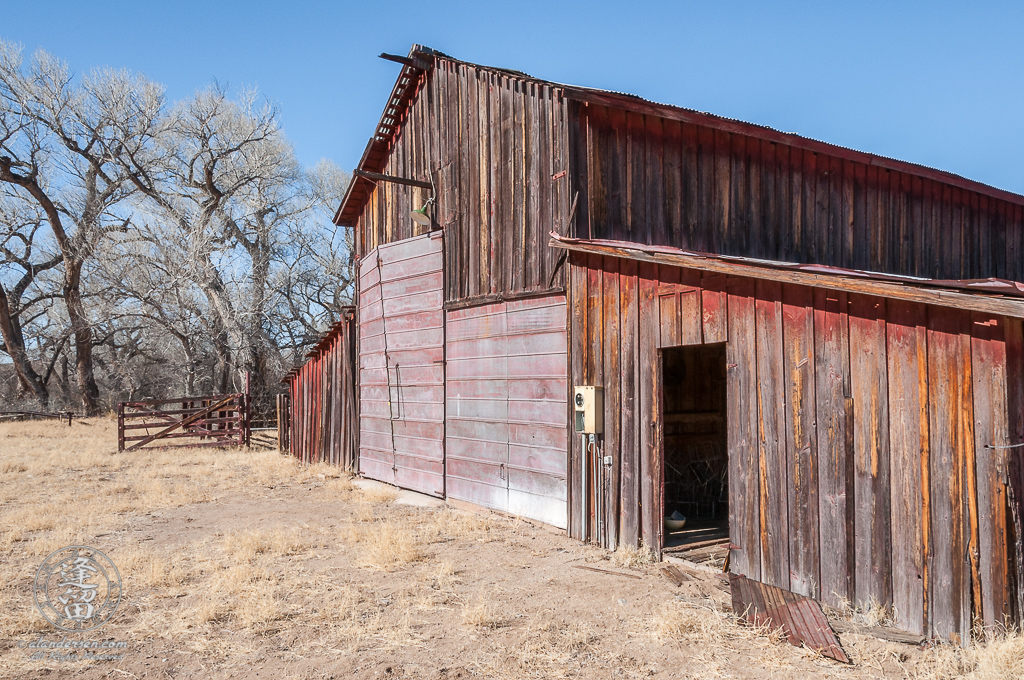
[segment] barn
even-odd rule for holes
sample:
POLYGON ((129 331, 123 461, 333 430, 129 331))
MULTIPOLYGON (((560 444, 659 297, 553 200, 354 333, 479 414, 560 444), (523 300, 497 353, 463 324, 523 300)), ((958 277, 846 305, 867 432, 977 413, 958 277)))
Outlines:
POLYGON ((353 229, 358 276, 351 364, 354 404, 346 436, 360 474, 400 486, 539 520, 606 547, 646 545, 658 555, 674 550, 676 538, 662 518, 675 512, 728 538, 730 571, 830 603, 883 604, 907 631, 954 639, 1021 621, 1021 514, 1024 438, 1024 197, 940 171, 625 94, 557 84, 514 71, 467 63, 419 45, 403 57, 384 54, 402 69, 334 222, 353 229), (591 398, 596 420, 575 419, 576 387, 591 398))

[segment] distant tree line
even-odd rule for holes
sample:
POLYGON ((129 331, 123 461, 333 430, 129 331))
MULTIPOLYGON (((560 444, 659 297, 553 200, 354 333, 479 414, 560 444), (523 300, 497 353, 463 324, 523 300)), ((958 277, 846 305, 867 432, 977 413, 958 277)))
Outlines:
POLYGON ((162 86, 133 73, 103 68, 77 78, 63 62, 42 51, 25 60, 20 47, 0 42, 0 404, 34 404, 42 408, 72 407, 90 414, 103 412, 122 399, 239 391, 246 372, 252 373, 254 393, 268 399, 281 376, 351 300, 351 234, 330 224, 349 178, 329 161, 312 168, 302 168, 280 126, 278 111, 251 90, 233 94, 215 84, 178 103, 168 103, 162 86))

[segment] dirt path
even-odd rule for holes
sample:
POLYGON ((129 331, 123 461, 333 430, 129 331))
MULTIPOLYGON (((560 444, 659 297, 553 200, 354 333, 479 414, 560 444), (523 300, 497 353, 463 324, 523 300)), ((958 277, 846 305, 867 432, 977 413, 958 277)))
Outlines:
POLYGON ((327 468, 301 468, 275 452, 186 452, 113 455, 109 421, 98 420, 72 433, 38 425, 0 425, 0 577, 0 671, 5 677, 148 678, 699 678, 941 677, 948 656, 849 634, 842 641, 857 664, 847 667, 738 624, 720 609, 728 597, 715 573, 692 572, 695 580, 678 587, 633 554, 612 556, 536 525, 499 516, 468 512, 437 502, 409 505, 389 487, 359 484, 327 468), (60 662, 32 659, 24 641, 62 639, 33 608, 31 587, 34 571, 51 550, 75 542, 90 544, 110 556, 122 574, 125 597, 113 619, 95 632, 68 635, 69 639, 126 641, 121 660, 60 662))

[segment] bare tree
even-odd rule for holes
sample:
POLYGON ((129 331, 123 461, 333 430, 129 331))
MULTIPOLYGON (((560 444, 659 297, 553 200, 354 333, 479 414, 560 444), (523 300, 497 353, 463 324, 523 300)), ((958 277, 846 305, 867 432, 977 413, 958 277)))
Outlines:
POLYGON ((350 177, 333 163, 323 160, 307 174, 308 189, 311 193, 313 209, 306 219, 292 224, 285 240, 287 245, 281 257, 274 282, 274 290, 278 306, 276 323, 272 326, 277 330, 276 342, 279 348, 297 350, 298 354, 292 358, 298 360, 304 347, 313 342, 330 322, 340 318, 341 308, 351 303, 353 290, 352 267, 352 230, 333 226, 332 218, 346 191, 350 177))
POLYGON ((0 179, 34 201, 42 211, 62 258, 63 272, 62 293, 74 339, 77 381, 82 405, 87 414, 98 412, 99 392, 93 369, 93 327, 82 297, 82 271, 101 240, 110 233, 127 229, 128 219, 119 209, 135 188, 116 159, 121 154, 132 153, 150 144, 159 124, 163 105, 162 88, 146 80, 120 71, 96 71, 76 84, 66 65, 45 52, 37 52, 26 67, 19 48, 0 41, 0 179))
POLYGON ((167 111, 160 86, 125 72, 104 70, 76 80, 62 63, 40 51, 26 65, 18 49, 0 41, 0 314, 1 352, 11 355, 20 391, 43 403, 52 398, 48 384, 53 377, 65 396, 72 388, 67 366, 72 362, 81 404, 89 414, 101 408, 100 387, 111 405, 117 397, 237 390, 244 372, 252 373, 256 392, 276 390, 278 376, 324 331, 351 299, 351 248, 349 231, 336 229, 329 221, 347 186, 348 176, 327 161, 308 171, 300 166, 278 122, 277 110, 249 90, 231 98, 223 87, 206 88, 167 111))
POLYGON ((23 316, 37 304, 54 295, 35 290, 29 299, 24 299, 41 273, 57 267, 62 258, 49 252, 39 243, 44 220, 37 207, 17 197, 0 193, 0 336, 3 342, 0 348, 10 356, 22 391, 31 393, 44 408, 48 405, 50 397, 45 380, 34 368, 26 347, 23 316))
MULTIPOLYGON (((176 229, 175 242, 186 244, 185 270, 205 296, 220 327, 212 339, 221 366, 235 376, 250 371, 259 382, 282 368, 282 359, 271 329, 276 302, 272 284, 275 262, 279 262, 289 239, 311 215, 317 199, 279 127, 276 110, 268 104, 259 104, 256 92, 244 92, 235 100, 230 99, 224 89, 216 87, 201 91, 173 111, 159 149, 153 152, 160 162, 126 156, 122 159, 138 189, 152 200, 154 214, 176 229)), ((221 387, 227 390, 229 375, 221 374, 221 387)))

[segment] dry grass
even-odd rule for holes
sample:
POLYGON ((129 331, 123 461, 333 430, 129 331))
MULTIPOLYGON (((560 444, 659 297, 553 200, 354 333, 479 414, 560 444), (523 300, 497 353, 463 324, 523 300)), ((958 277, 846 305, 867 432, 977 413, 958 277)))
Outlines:
POLYGON ((927 650, 920 661, 909 669, 908 676, 918 680, 951 680, 955 678, 963 678, 971 680, 1018 680, 1024 677, 1024 635, 1018 632, 1012 632, 1006 635, 992 636, 969 647, 944 644, 927 650))
POLYGON ((461 614, 462 621, 466 626, 489 629, 496 629, 508 625, 512 619, 508 614, 507 609, 503 607, 485 592, 481 591, 470 601, 463 606, 461 614))
POLYGON ((620 545, 617 550, 610 554, 610 558, 613 563, 622 568, 639 569, 653 564, 655 560, 652 551, 642 542, 639 548, 627 545, 620 545))
MULTIPOLYGON (((125 599, 109 633, 142 646, 163 645, 202 660, 210 675, 245 677, 250 658, 315 659, 317 664, 364 656, 383 660, 416 653, 431 661, 438 630, 448 639, 478 641, 458 651, 474 676, 501 678, 644 678, 667 670, 671 677, 802 677, 792 664, 817 676, 999 679, 1024 677, 1024 638, 1015 634, 968 649, 943 646, 909 658, 904 648, 852 644, 860 667, 841 667, 779 641, 779 633, 741 625, 713 605, 672 600, 643 610, 614 609, 570 612, 561 608, 562 584, 543 608, 527 604, 508 573, 488 574, 474 551, 494 556, 518 549, 517 566, 529 570, 554 550, 543 547, 527 524, 503 516, 471 513, 448 507, 415 509, 400 504, 392 487, 357 488, 350 477, 326 465, 304 467, 275 452, 202 449, 115 454, 113 420, 91 419, 67 428, 48 423, 0 424, 0 640, 52 632, 31 604, 30 585, 41 557, 67 544, 102 542, 123 576, 125 599), (166 518, 203 517, 242 495, 251 508, 276 499, 282 486, 308 511, 301 517, 253 513, 250 521, 224 526, 210 520, 202 531, 178 533, 147 544, 133 531, 141 524, 151 528, 166 518), (319 503, 330 503, 331 514, 318 513, 319 503)), ((610 555, 592 547, 571 544, 565 561, 610 559, 620 568, 641 570, 654 561, 649 550, 623 548, 610 555)), ((847 613, 861 623, 885 623, 891 614, 878 606, 847 613)), ((0 664, 0 676, 41 669, 6 657, 0 664)), ((599 576, 602 590, 650 582, 599 576)), ((575 602, 599 602, 606 590, 571 592, 575 602)))
POLYGON ((766 640, 773 644, 778 643, 782 638, 781 632, 768 628, 748 625, 738 625, 734 617, 719 611, 715 603, 709 600, 704 604, 671 600, 664 603, 660 609, 648 618, 637 622, 640 630, 660 639, 685 640, 712 645, 723 645, 732 640, 766 640))
POLYGON ((381 520, 366 524, 353 526, 349 531, 350 540, 358 545, 357 565, 384 571, 390 571, 396 568, 423 559, 423 550, 412 529, 394 521, 381 520))
POLYGON ((832 614, 851 621, 863 626, 894 626, 897 618, 896 612, 889 608, 880 604, 873 596, 867 606, 854 606, 847 598, 841 598, 837 607, 832 609, 832 614))
POLYGON ((511 651, 510 655, 518 674, 528 677, 563 678, 577 676, 582 667, 599 665, 615 667, 615 674, 607 677, 634 677, 627 666, 615 663, 600 646, 600 638, 590 626, 578 621, 570 623, 558 620, 540 619, 529 623, 520 641, 511 651))

